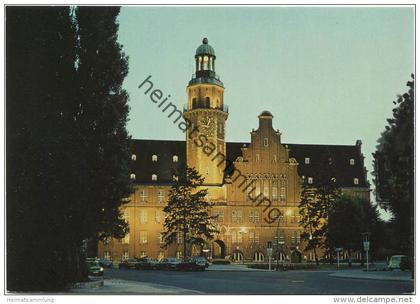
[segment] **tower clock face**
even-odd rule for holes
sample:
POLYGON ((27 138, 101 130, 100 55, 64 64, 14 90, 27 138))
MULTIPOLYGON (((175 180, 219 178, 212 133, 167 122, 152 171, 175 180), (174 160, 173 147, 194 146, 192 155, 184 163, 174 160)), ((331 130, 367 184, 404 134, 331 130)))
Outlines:
POLYGON ((202 117, 200 121, 200 131, 204 134, 209 137, 212 137, 214 133, 215 129, 215 122, 213 117, 209 115, 206 115, 202 117))

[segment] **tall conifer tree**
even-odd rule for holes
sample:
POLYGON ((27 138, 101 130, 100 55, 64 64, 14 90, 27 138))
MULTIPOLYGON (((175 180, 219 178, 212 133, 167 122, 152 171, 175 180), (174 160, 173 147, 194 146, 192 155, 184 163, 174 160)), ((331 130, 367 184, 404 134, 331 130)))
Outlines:
POLYGON ((194 244, 198 244, 203 245, 206 240, 211 240, 218 231, 212 221, 215 217, 210 215, 210 209, 214 204, 206 201, 207 189, 202 189, 204 178, 200 176, 195 169, 187 167, 186 169, 170 189, 168 204, 164 209, 166 215, 164 223, 164 228, 163 237, 166 247, 176 242, 180 235, 182 239, 183 249, 183 256, 187 257, 190 246, 194 244))

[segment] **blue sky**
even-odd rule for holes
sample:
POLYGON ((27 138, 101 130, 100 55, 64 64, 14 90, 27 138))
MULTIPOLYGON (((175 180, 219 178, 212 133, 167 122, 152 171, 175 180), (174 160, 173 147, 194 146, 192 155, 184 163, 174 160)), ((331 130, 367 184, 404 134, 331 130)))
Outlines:
POLYGON ((137 86, 150 74, 155 87, 172 96, 170 100, 181 108, 186 101, 185 89, 193 71, 195 50, 201 43, 203 37, 207 37, 216 52, 216 70, 225 86, 225 102, 229 107, 229 116, 226 129, 228 141, 250 141, 250 130, 257 127, 257 115, 264 110, 270 110, 274 116, 273 126, 282 132, 282 141, 292 143, 337 144, 354 144, 358 138, 362 140, 367 169, 371 172, 372 152, 391 112, 396 95, 406 91, 406 84, 414 70, 414 10, 410 7, 280 7, 146 7, 130 6, 121 8, 119 40, 124 46, 124 50, 129 57, 129 74, 125 81, 124 86, 130 94, 130 120, 128 128, 133 138, 158 139, 184 139, 184 134, 170 122, 137 86))

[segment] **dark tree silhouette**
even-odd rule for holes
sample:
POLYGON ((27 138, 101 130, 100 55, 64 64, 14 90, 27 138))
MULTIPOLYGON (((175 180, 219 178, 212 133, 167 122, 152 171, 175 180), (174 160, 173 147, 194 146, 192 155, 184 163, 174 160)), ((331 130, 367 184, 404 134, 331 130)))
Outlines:
POLYGON ((6 50, 7 164, 7 288, 14 291, 56 291, 65 289, 69 283, 86 278, 82 246, 85 240, 101 234, 105 235, 122 236, 128 230, 118 211, 122 200, 130 194, 131 188, 128 169, 129 159, 128 148, 129 138, 125 129, 127 117, 127 94, 120 88, 127 71, 127 60, 121 51, 121 47, 116 41, 118 27, 115 21, 119 11, 119 7, 111 7, 71 9, 67 7, 16 7, 8 6, 6 12, 6 27, 7 33, 6 50))
POLYGON ((400 95, 394 103, 396 106, 393 110, 393 114, 392 118, 387 119, 388 124, 378 140, 377 151, 373 153, 374 159, 374 178, 376 198, 382 208, 391 211, 393 216, 392 221, 395 232, 398 237, 396 248, 400 253, 404 253, 409 255, 412 268, 414 264, 414 166, 414 75, 412 75, 412 81, 407 82, 408 92, 400 95))
POLYGON ((169 197, 168 204, 164 209, 165 214, 164 227, 165 231, 162 234, 166 247, 176 242, 178 233, 182 236, 183 250, 183 256, 187 257, 189 247, 194 244, 202 244, 206 240, 211 240, 216 233, 218 232, 212 221, 215 217, 209 214, 211 208, 214 204, 206 201, 207 189, 203 189, 204 178, 200 176, 195 169, 187 167, 185 171, 179 177, 169 191, 169 197))

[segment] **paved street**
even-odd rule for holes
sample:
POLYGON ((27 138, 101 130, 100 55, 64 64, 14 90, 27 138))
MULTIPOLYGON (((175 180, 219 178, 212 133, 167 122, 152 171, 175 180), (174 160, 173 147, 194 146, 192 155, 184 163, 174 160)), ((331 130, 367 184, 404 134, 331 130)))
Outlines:
POLYGON ((164 285, 173 288, 179 288, 205 294, 408 294, 412 292, 414 287, 413 282, 360 279, 343 278, 329 276, 333 271, 293 271, 281 272, 249 271, 245 272, 237 271, 216 271, 194 272, 152 271, 148 271, 109 269, 105 269, 104 279, 115 279, 140 282, 150 284, 155 284, 164 285))

